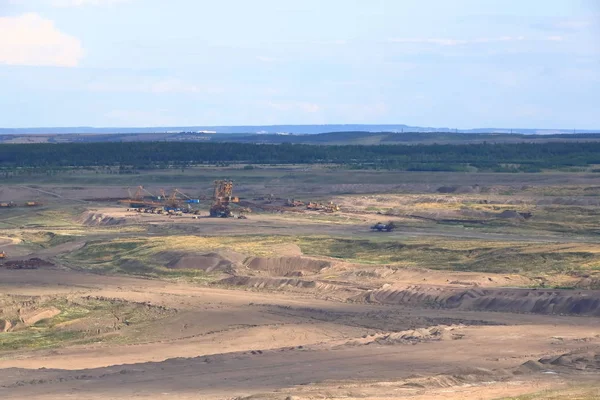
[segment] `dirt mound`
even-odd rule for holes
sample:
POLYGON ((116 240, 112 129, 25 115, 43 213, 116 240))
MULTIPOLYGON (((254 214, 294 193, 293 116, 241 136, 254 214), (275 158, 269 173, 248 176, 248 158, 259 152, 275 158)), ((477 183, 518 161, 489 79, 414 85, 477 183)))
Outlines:
POLYGON ((0 265, 2 267, 9 269, 33 269, 54 267, 56 265, 48 261, 37 258, 32 258, 27 260, 15 260, 7 261, 0 265))
POLYGON ((525 372, 539 372, 546 371, 547 369, 543 364, 537 361, 531 360, 529 360, 521 365, 517 370, 518 371, 522 373, 525 372))
POLYGON ((291 277, 285 278, 246 276, 234 276, 221 280, 216 283, 222 285, 244 287, 253 289, 274 290, 290 292, 303 292, 308 291, 320 297, 324 297, 328 299, 336 299, 339 301, 346 301, 347 299, 356 297, 362 291, 353 286, 338 282, 333 282, 313 280, 308 280, 291 277))
POLYGON ((96 213, 88 211, 79 216, 78 222, 88 226, 112 226, 125 224, 128 221, 124 218, 118 218, 107 215, 100 213, 96 213))
POLYGON ((245 257, 244 255, 231 251, 222 251, 220 252, 214 252, 203 254, 175 254, 177 255, 169 254, 170 255, 163 254, 162 257, 171 259, 166 263, 166 268, 177 269, 196 269, 203 270, 207 272, 220 271, 231 273, 242 263, 245 257))
POLYGON ((375 303, 469 310, 494 311, 524 313, 586 315, 584 316, 600 316, 600 293, 596 291, 574 290, 518 289, 488 288, 473 288, 469 289, 429 286, 408 286, 397 288, 382 289, 371 291, 363 295, 363 300, 375 303))
POLYGON ((600 278, 583 278, 575 285, 577 288, 584 289, 596 290, 600 290, 600 278))
POLYGON ((305 257, 296 256, 294 257, 275 257, 271 258, 263 257, 255 257, 250 259, 246 265, 250 269, 257 271, 263 271, 272 276, 288 276, 294 273, 300 272, 305 273, 318 273, 323 269, 331 266, 331 262, 305 257))
POLYGON ((437 191, 439 193, 448 193, 465 194, 469 194, 478 193, 482 190, 481 189, 479 185, 475 185, 471 186, 443 186, 438 188, 437 191))
POLYGON ((190 255, 184 256, 173 262, 167 264, 166 267, 173 269, 197 269, 209 272, 216 271, 232 271, 232 263, 215 253, 210 253, 203 255, 190 255))
POLYGON ((443 325, 429 327, 377 335, 361 339, 354 340, 347 343, 347 345, 369 345, 373 344, 384 345, 409 344, 413 344, 436 341, 447 340, 457 340, 461 339, 465 336, 457 331, 465 327, 464 325, 453 325, 449 326, 443 325))
POLYGON ((525 219, 523 215, 522 215, 516 211, 512 210, 505 210, 498 214, 497 215, 498 218, 506 219, 510 219, 523 220, 525 219))
POLYGON ((561 367, 580 370, 600 370, 600 352, 592 351, 578 351, 574 352, 568 353, 557 356, 544 357, 538 360, 540 363, 545 365, 561 367))
POLYGON ((11 330, 12 326, 12 324, 10 320, 6 320, 0 319, 0 332, 4 332, 2 333, 8 332, 11 330))
POLYGON ((266 288, 277 289, 288 287, 303 288, 317 288, 317 282, 313 281, 308 281, 292 278, 268 278, 260 277, 238 276, 234 276, 229 278, 224 279, 219 282, 221 284, 235 286, 242 286, 260 289, 266 288))
POLYGON ((19 318, 26 326, 30 326, 38 322, 43 320, 52 318, 57 315, 62 311, 54 307, 50 307, 45 309, 23 310, 19 310, 19 318))

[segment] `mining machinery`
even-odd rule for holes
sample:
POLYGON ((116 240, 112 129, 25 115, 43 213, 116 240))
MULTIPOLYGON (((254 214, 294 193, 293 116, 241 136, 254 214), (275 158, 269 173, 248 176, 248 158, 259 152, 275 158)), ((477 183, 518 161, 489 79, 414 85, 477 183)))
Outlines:
POLYGON ((232 217, 233 215, 229 207, 230 203, 239 203, 239 198, 232 196, 233 186, 233 182, 230 180, 218 180, 214 182, 213 202, 210 211, 210 217, 221 217, 223 218, 232 217))
POLYGON ((386 224, 379 222, 371 227, 372 232, 373 231, 382 232, 390 232, 396 229, 396 224, 392 221, 391 221, 386 224))
POLYGON ((332 202, 326 203, 324 204, 316 202, 309 202, 306 206, 307 211, 308 210, 317 211, 323 211, 329 213, 333 213, 339 211, 340 209, 338 205, 332 202))
POLYGON ((287 199, 285 203, 285 206, 290 207, 298 207, 305 206, 305 204, 303 201, 292 199, 287 199))
POLYGON ((156 196, 141 186, 139 186, 134 194, 131 193, 130 189, 128 189, 129 198, 121 200, 118 202, 128 204, 132 208, 145 208, 159 207, 163 205, 159 202, 155 201, 156 196), (144 197, 144 194, 148 194, 151 198, 144 197))

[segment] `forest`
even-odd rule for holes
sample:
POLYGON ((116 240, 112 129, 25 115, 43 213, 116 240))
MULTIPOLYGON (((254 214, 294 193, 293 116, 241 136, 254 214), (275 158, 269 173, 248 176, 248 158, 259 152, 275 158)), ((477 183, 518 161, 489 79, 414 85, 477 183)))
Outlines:
POLYGON ((357 169, 384 169, 418 171, 469 171, 473 170, 503 172, 537 172, 547 169, 575 169, 600 164, 600 143, 596 142, 451 144, 409 145, 328 145, 229 143, 211 142, 206 143, 150 142, 111 142, 107 143, 21 144, 0 144, 0 169, 7 170, 26 168, 42 169, 47 168, 57 169, 71 167, 120 166, 139 169, 179 167, 202 164, 245 164, 249 165, 264 164, 328 164, 357 169))

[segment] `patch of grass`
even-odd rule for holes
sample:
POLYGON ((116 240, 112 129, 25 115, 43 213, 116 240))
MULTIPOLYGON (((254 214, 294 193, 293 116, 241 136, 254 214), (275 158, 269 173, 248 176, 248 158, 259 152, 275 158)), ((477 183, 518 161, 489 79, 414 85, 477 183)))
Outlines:
POLYGON ((565 399, 574 400, 596 400, 600 398, 600 387, 596 386, 593 387, 585 386, 583 387, 576 387, 560 390, 547 390, 535 393, 512 397, 504 397, 496 400, 561 400, 565 399))
POLYGON ((135 340, 138 325, 170 315, 170 310, 158 307, 147 307, 146 305, 110 299, 82 298, 71 300, 57 297, 42 301, 38 297, 20 296, 7 296, 0 299, 0 304, 4 311, 0 311, 0 318, 9 320, 13 323, 14 331, 0 334, 0 352, 5 351, 41 349, 68 345, 94 342, 101 338, 103 341, 110 340, 117 340, 124 343, 135 340), (41 320, 30 326, 19 325, 18 310, 24 306, 30 308, 47 309, 51 307, 60 310, 59 314, 51 318, 41 320), (121 328, 132 328, 124 335, 121 328))
POLYGON ((61 344, 82 338, 85 336, 84 332, 78 331, 52 330, 48 330, 41 328, 34 328, 24 331, 0 333, 0 351, 5 351, 25 349, 39 349, 55 347, 61 344))
POLYGON ((388 264, 408 267, 412 266, 434 269, 445 269, 459 271, 473 271, 503 273, 513 273, 536 274, 540 273, 555 274, 576 274, 586 270, 586 266, 600 263, 600 254, 597 248, 587 245, 526 244, 509 242, 490 242, 471 240, 450 240, 437 238, 399 241, 378 238, 373 240, 323 237, 305 237, 298 242, 304 254, 331 257, 351 262, 371 264, 388 264))
POLYGON ((45 248, 49 248, 75 240, 77 236, 66 234, 58 234, 53 232, 47 231, 42 231, 34 233, 24 233, 22 236, 24 241, 28 242, 40 247, 45 248))

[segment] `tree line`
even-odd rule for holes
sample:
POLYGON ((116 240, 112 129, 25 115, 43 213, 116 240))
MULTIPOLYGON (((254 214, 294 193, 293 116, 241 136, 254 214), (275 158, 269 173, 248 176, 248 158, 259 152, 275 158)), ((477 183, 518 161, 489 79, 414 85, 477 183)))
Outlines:
POLYGON ((307 164, 318 163, 343 165, 349 168, 368 168, 425 171, 464 171, 473 169, 503 172, 536 172, 541 170, 574 167, 585 167, 600 163, 600 143, 595 142, 482 144, 376 145, 329 145, 226 143, 217 142, 199 143, 158 142, 113 142, 109 143, 13 144, 0 144, 0 169, 27 168, 48 168, 114 166, 124 166, 140 169, 179 167, 197 164, 221 164, 232 163, 259 164, 307 164))

